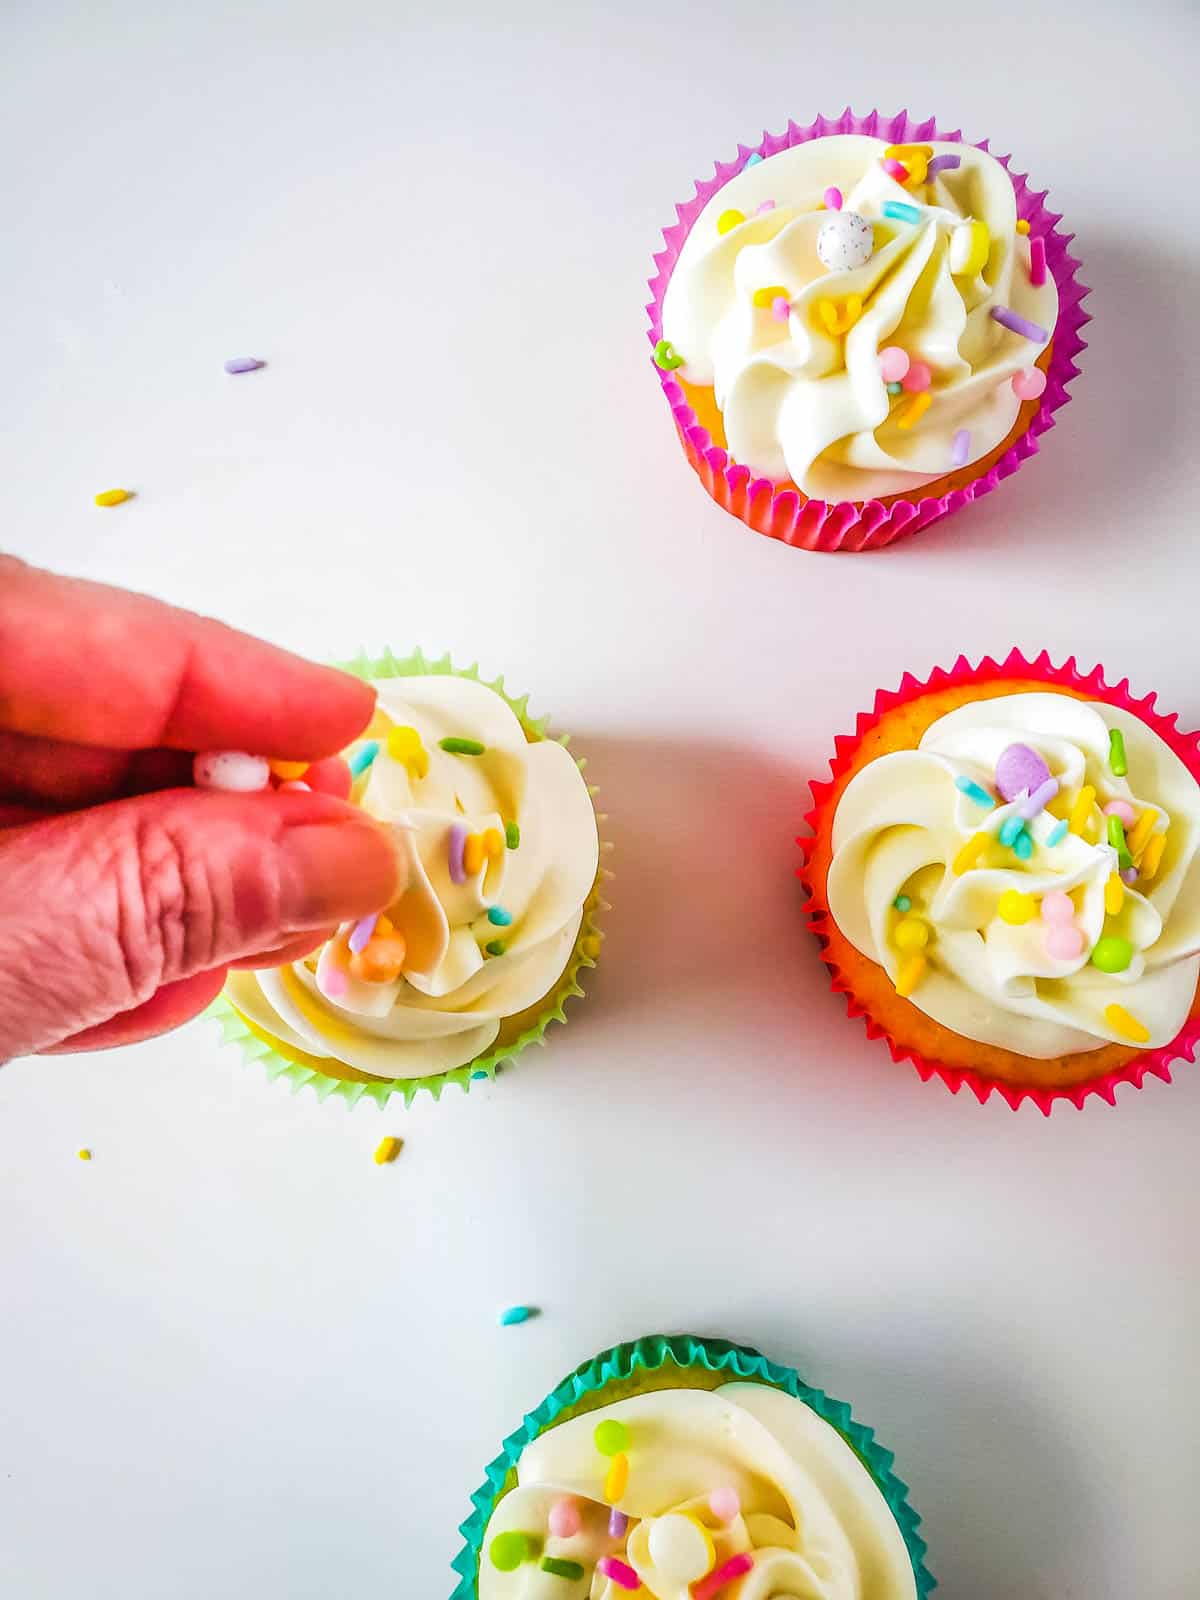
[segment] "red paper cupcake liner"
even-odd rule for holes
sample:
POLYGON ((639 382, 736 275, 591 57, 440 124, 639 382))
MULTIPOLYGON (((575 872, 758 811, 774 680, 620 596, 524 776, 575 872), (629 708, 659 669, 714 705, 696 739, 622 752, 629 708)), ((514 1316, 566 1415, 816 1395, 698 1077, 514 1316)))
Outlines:
MULTIPOLYGON (((1080 372, 1074 360, 1086 346, 1080 330, 1091 320, 1080 304, 1090 291, 1076 277, 1080 262, 1067 251, 1075 235, 1058 231, 1061 216, 1045 207, 1047 192, 1030 189, 1026 175, 1010 172, 1016 194, 1018 217, 1030 223, 1030 237, 1044 240, 1047 266, 1058 286, 1059 306, 1045 388, 1038 409, 1025 430, 985 474, 943 495, 858 502, 827 502, 807 498, 732 462, 727 451, 713 443, 673 374, 654 367, 671 410, 685 453, 708 493, 719 505, 762 534, 812 551, 876 551, 990 492, 1038 451, 1038 437, 1054 425, 1054 413, 1068 402, 1067 384, 1080 372)), ((683 245, 695 221, 713 195, 743 170, 752 153, 766 158, 811 139, 840 134, 860 134, 902 144, 936 141, 963 143, 961 131, 939 132, 934 119, 913 123, 907 115, 855 117, 848 107, 839 118, 819 117, 806 128, 790 122, 784 134, 765 136, 758 147, 738 146, 737 160, 716 164, 714 178, 695 181, 696 197, 676 206, 678 222, 664 230, 664 249, 653 256, 658 270, 650 282, 649 339, 653 347, 662 337, 662 300, 683 245)), ((1008 170, 1011 156, 995 157, 1008 170)), ((974 146, 988 152, 987 139, 974 146)))
POLYGON ((877 690, 872 711, 858 716, 854 735, 836 737, 829 781, 812 781, 813 809, 804 817, 813 834, 796 838, 805 860, 797 872, 809 896, 805 917, 821 948, 821 957, 830 971, 833 992, 846 994, 848 1016, 863 1018, 869 1038, 884 1038, 895 1062, 910 1061, 924 1082, 937 1077, 954 1093, 966 1086, 981 1104, 995 1093, 1014 1110, 1029 1100, 1047 1116, 1056 1102, 1067 1101, 1079 1108, 1094 1095, 1114 1106, 1116 1086, 1127 1082, 1140 1089, 1148 1075, 1170 1082, 1172 1061, 1193 1061, 1200 1038, 1200 1015, 1191 1015, 1170 1044, 1142 1052, 1117 1069, 1069 1086, 1020 1085, 931 1059, 895 1039, 855 998, 830 951, 825 925, 832 920, 823 887, 815 884, 810 868, 817 833, 839 778, 846 773, 861 742, 887 712, 938 690, 1015 678, 1065 687, 1124 710, 1139 718, 1169 746, 1200 784, 1200 732, 1181 732, 1176 712, 1166 716, 1156 710, 1154 692, 1139 700, 1131 694, 1128 678, 1109 686, 1099 665, 1085 675, 1072 657, 1057 667, 1045 650, 1030 662, 1016 648, 1000 663, 986 656, 976 668, 962 655, 949 670, 937 668, 924 683, 906 671, 896 692, 877 690))

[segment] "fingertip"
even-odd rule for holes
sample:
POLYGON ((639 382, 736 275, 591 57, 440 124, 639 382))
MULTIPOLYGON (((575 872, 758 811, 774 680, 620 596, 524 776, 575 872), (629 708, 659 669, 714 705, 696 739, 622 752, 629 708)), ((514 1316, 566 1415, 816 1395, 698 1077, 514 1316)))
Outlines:
POLYGON ((206 1010, 223 987, 227 969, 220 967, 164 985, 142 1004, 46 1048, 40 1054, 50 1055, 108 1049, 140 1042, 173 1030, 206 1010))

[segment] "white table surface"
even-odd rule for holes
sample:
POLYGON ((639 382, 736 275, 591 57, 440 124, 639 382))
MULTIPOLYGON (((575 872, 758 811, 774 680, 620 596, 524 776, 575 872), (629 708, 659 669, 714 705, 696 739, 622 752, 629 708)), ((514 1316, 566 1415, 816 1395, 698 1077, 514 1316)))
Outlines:
POLYGON ((107 1056, 16 1062, 0 1073, 0 1592, 16 1597, 444 1600, 467 1500, 503 1435, 573 1364, 623 1337, 681 1327, 752 1341, 852 1404, 899 1454, 945 1595, 970 1600, 1174 1600, 1199 1592, 1194 1500, 1199 1387, 1195 1176, 1200 1069, 1045 1119, 927 1087, 844 1018, 801 920, 792 838, 836 733, 903 671, 1015 644, 1105 662, 1196 724, 1198 212, 1185 173, 1195 161, 1195 7, 902 5, 674 4, 130 4, 23 2, 1 23, 3 542, 25 558, 151 591, 320 656, 417 641, 504 672, 575 735, 609 811, 615 877, 605 965, 567 1032, 493 1085, 382 1113, 290 1094, 219 1046, 211 1023, 107 1056), (709 503, 682 460, 646 356, 643 280, 673 201, 737 141, 849 102, 930 113, 1015 153, 1075 226, 1095 317, 1076 397, 1032 464, 987 501, 880 557, 812 557, 752 535, 709 503), (497 1310, 518 1300, 542 1306, 541 1320, 501 1330, 497 1310), (221 362, 250 352, 269 368, 231 380, 221 362), (388 1131, 407 1141, 394 1167, 370 1159, 388 1131), (138 498, 101 512, 92 494, 117 483, 138 498))

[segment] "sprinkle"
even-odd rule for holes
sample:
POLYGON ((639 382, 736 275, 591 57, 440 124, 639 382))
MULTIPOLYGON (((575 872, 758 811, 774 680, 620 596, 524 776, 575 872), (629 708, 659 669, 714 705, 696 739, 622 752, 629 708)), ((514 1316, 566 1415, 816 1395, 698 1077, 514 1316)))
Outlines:
POLYGON ((840 211, 844 203, 844 198, 841 190, 832 186, 824 192, 823 201, 825 208, 832 211, 840 211))
POLYGON ((519 849, 521 834, 519 824, 514 820, 506 823, 504 831, 507 848, 513 850, 519 849))
POLYGON ((892 381, 887 384, 887 391, 889 395, 895 396, 903 393, 903 387, 901 381, 892 381))
POLYGON ((1015 743, 1005 747, 996 761, 995 772, 997 788, 1005 801, 1017 801, 1044 783, 1051 776, 1045 760, 1027 744, 1015 743))
POLYGON ((1091 953, 1091 963, 1103 972, 1114 974, 1125 970, 1130 966, 1134 952, 1132 943, 1127 939, 1114 935, 1106 935, 1097 941, 1091 953))
POLYGON ((1141 814, 1127 838, 1127 845, 1135 859, 1141 855, 1154 830, 1157 819, 1157 812, 1148 809, 1141 814))
POLYGON ((957 169, 961 164, 961 156, 947 154, 936 156, 928 162, 926 174, 927 179, 933 177, 939 172, 957 169))
POLYGON ((79 1160, 89 1162, 92 1160, 92 1153, 90 1149, 86 1148, 81 1148, 77 1153, 79 1160))
POLYGON ((485 753, 485 746, 478 741, 469 738, 447 737, 439 741, 439 747, 446 753, 462 755, 479 756, 485 753))
POLYGON ((1063 923, 1050 925, 1045 937, 1045 948, 1048 955, 1054 960, 1066 962, 1075 961, 1082 953, 1086 942, 1083 932, 1072 924, 1063 923))
POLYGON ((786 298, 788 294, 787 287, 780 285, 770 285, 754 291, 752 298, 753 306, 760 308, 769 308, 778 297, 786 298))
POLYGON ((1122 869, 1127 868, 1132 865, 1132 858, 1128 850, 1125 838, 1124 827, 1120 817, 1110 814, 1107 819, 1107 837, 1110 846, 1117 851, 1119 864, 1122 869))
POLYGON ((482 835, 470 833, 465 842, 463 860, 464 871, 468 877, 473 877, 482 869, 486 856, 482 835))
POLYGON ((702 1580, 692 1586, 693 1600, 711 1600, 723 1588, 752 1570, 755 1561, 751 1554, 744 1552, 733 1557, 702 1580))
POLYGON ((1047 281, 1045 243, 1042 238, 1030 238, 1030 282, 1033 287, 1042 287, 1047 281))
POLYGON ((844 210, 830 214, 819 230, 815 242, 817 257, 828 270, 841 272, 855 269, 869 261, 874 248, 874 231, 871 224, 857 212, 844 210))
POLYGON ((467 880, 464 868, 464 850, 468 834, 465 825, 456 822, 449 828, 448 847, 448 871, 452 883, 463 884, 467 880))
POLYGON ((760 203, 755 209, 755 215, 761 215, 770 212, 776 208, 776 203, 774 199, 768 199, 760 203))
POLYGON ((1109 802, 1103 807, 1103 811, 1106 816, 1116 816, 1120 818, 1124 826, 1128 828, 1134 823, 1136 814, 1133 806, 1124 800, 1116 799, 1109 802))
POLYGON ((1167 838, 1167 832, 1163 831, 1152 836, 1143 853, 1140 864, 1140 874, 1147 879, 1153 878, 1159 869, 1167 838))
POLYGON ((1027 861, 1031 858, 1033 851, 1033 841, 1029 832, 1023 829, 1014 842, 1013 849, 1019 860, 1027 861))
POLYGON ((1059 788, 1059 780, 1051 776, 1035 789, 1026 799, 1017 801, 1017 814, 1025 820, 1031 820, 1040 814, 1057 793, 1059 788))
POLYGON ((912 902, 909 896, 901 894, 893 902, 894 908, 902 913, 906 913, 911 910, 912 902))
POLYGON ((331 967, 324 974, 320 980, 318 986, 325 997, 335 1001, 344 997, 348 991, 349 985, 346 973, 337 967, 331 967))
POLYGON ((1082 836, 1096 798, 1095 788, 1090 785, 1083 785, 1071 809, 1068 820, 1069 832, 1082 836))
POLYGON ((903 202, 893 201, 885 201, 882 207, 882 213, 885 218, 912 223, 918 223, 921 218, 921 212, 918 207, 903 202))
POLYGON ((193 761, 193 777, 197 788, 244 793, 259 792, 269 787, 270 769, 265 758, 237 751, 214 751, 197 754, 193 761))
POLYGON ((376 1165, 391 1164, 400 1153, 403 1142, 400 1138, 393 1136, 385 1136, 376 1147, 373 1158, 376 1165))
POLYGON ((512 1326, 521 1324, 538 1316, 539 1312, 538 1308, 526 1305, 514 1305, 501 1312, 498 1320, 500 1326, 512 1326))
POLYGON ((1012 375, 1011 384, 1014 395, 1022 402, 1035 400, 1043 394, 1047 386, 1046 374, 1037 366, 1012 375))
POLYGON ((910 954, 900 965, 895 984, 895 991, 898 996, 904 998, 909 996, 917 986, 924 974, 927 966, 927 959, 919 953, 910 954))
POLYGON ((224 369, 227 374, 236 375, 260 369, 266 365, 265 361, 252 357, 239 357, 224 361, 224 369))
POLYGON ((926 392, 913 394, 906 404, 897 415, 897 423, 899 428, 906 430, 911 429, 931 406, 932 402, 930 394, 926 392))
POLYGON ((961 875, 973 868, 990 843, 990 836, 985 832, 977 832, 960 847, 953 860, 952 869, 955 875, 961 875))
POLYGON ((1114 775, 1120 777, 1126 776, 1128 771, 1127 760, 1123 734, 1118 728, 1112 728, 1110 732, 1109 766, 1114 775))
POLYGON ((1026 236, 1030 233, 1030 222, 1026 219, 1018 219, 1016 226, 1016 231, 1019 235, 1026 236))
POLYGON ((951 466, 960 467, 966 465, 970 452, 971 433, 965 429, 960 429, 955 434, 952 442, 951 455, 951 466))
POLYGON ((1014 889, 1008 889, 1001 894, 997 903, 997 913, 1003 921, 1011 925, 1025 925, 1037 915, 1037 905, 1033 896, 1014 889))
POLYGON ((1111 1030, 1135 1043, 1147 1043, 1151 1034, 1144 1024, 1119 1004, 1110 1004, 1105 1008, 1104 1015, 1105 1020, 1111 1030))
POLYGON ((503 955, 507 948, 505 941, 499 939, 495 939, 488 942, 484 947, 487 954, 493 957, 498 957, 503 955))
POLYGON ((635 1570, 614 1556, 603 1556, 598 1560, 596 1570, 604 1577, 626 1590, 637 1590, 640 1586, 640 1581, 635 1570))
POLYGON ((736 1489, 729 1487, 721 1487, 711 1492, 709 1499, 709 1507, 715 1517, 722 1522, 727 1523, 734 1521, 740 1513, 740 1498, 736 1489))
POLYGON ((985 223, 977 219, 972 219, 956 226, 950 236, 949 253, 949 262, 951 273, 957 276, 976 277, 987 264, 991 242, 990 233, 985 223))
POLYGON ((661 338, 656 344, 653 351, 653 359, 655 363, 661 370, 672 371, 684 365, 683 359, 677 352, 672 342, 661 338))
POLYGON ((910 358, 907 352, 900 347, 895 345, 886 347, 879 352, 879 366, 881 378, 887 383, 902 380, 909 370, 910 358))
POLYGON ((819 300, 816 306, 818 317, 824 328, 831 336, 839 337, 849 331, 861 316, 863 307, 861 297, 857 295, 851 295, 839 302, 827 298, 819 300))
POLYGON ((1073 921, 1075 910, 1074 904, 1069 895, 1063 891, 1057 890, 1044 895, 1041 907, 1042 918, 1046 923, 1068 924, 1073 921))
POLYGON ((757 152, 752 152, 748 157, 745 163, 746 168, 759 163, 763 160, 763 156, 757 152))
POLYGON ((1119 874, 1122 881, 1127 887, 1131 887, 1135 885, 1138 879, 1139 873, 1137 865, 1128 869, 1122 870, 1119 874))
POLYGON ((784 296, 779 296, 771 303, 771 312, 775 320, 785 322, 789 320, 791 308, 789 300, 784 296))
POLYGON ((540 1566, 542 1570, 553 1575, 572 1580, 580 1579, 584 1574, 584 1567, 576 1561, 545 1556, 541 1560, 540 1566))
POLYGON ((386 747, 389 757, 404 765, 410 777, 425 778, 429 771, 429 756, 417 730, 410 726, 394 726, 387 733, 386 747))
POLYGON ((556 1538, 567 1539, 573 1538, 581 1529, 581 1516, 577 1502, 569 1496, 565 1496, 554 1502, 548 1513, 548 1524, 550 1533, 556 1538))
POLYGON ((513 919, 512 914, 499 905, 495 905, 489 908, 487 915, 489 922, 495 926, 505 927, 511 925, 513 919))
POLYGON ((272 775, 284 782, 289 782, 301 779, 308 770, 310 763, 303 761, 293 761, 278 759, 271 759, 268 764, 272 775))
POLYGON ((629 1457, 622 1451, 613 1456, 605 1479, 604 1490, 606 1499, 613 1503, 620 1500, 626 1491, 629 1475, 629 1457))
POLYGON ((911 362, 902 380, 902 386, 906 392, 917 393, 929 389, 932 379, 931 369, 925 362, 911 362))
POLYGON ((497 860, 502 856, 505 847, 504 838, 500 831, 494 827, 488 827, 482 834, 483 847, 488 858, 492 860, 497 860))
POLYGON ((379 751, 379 742, 375 740, 369 740, 362 745, 349 760, 348 764, 352 778, 356 778, 366 771, 374 761, 379 751))
POLYGON ((522 1532, 511 1531, 497 1535, 492 1541, 489 1552, 492 1565, 501 1572, 513 1572, 526 1561, 536 1558, 541 1545, 534 1535, 522 1532))
POLYGON ((909 178, 909 170, 900 162, 891 158, 884 158, 882 162, 883 170, 898 182, 903 183, 909 178))
POLYGON ((1056 847, 1063 841, 1070 829, 1068 819, 1060 819, 1053 826, 1047 836, 1046 841, 1047 847, 1052 848, 1056 847))
POLYGON ((930 145, 900 145, 887 146, 884 153, 884 167, 889 160, 902 164, 905 178, 897 180, 913 185, 923 183, 926 179, 929 162, 934 154, 930 145))
POLYGON ((109 507, 117 505, 133 497, 133 492, 121 488, 117 488, 97 493, 94 498, 94 503, 100 507, 109 507))
POLYGON ((629 1520, 628 1516, 618 1508, 613 1507, 610 1512, 608 1524, 608 1532, 610 1537, 619 1539, 625 1537, 628 1528, 629 1520))
POLYGON ((1007 817, 1000 827, 998 836, 1000 844, 1007 848, 1013 848, 1024 829, 1024 822, 1018 813, 1007 817))
POLYGON ((1104 894, 1104 905, 1105 913, 1110 916, 1115 916, 1119 914, 1123 906, 1125 897, 1125 887, 1118 873, 1111 873, 1106 883, 1104 894))
POLYGON ((745 215, 737 209, 728 209, 718 216, 716 226, 719 234, 724 235, 745 222, 745 215))
POLYGON ((367 946, 375 930, 379 914, 370 914, 356 923, 348 938, 348 947, 353 953, 358 954, 367 946))
POLYGON ((1014 312, 1009 307, 995 306, 990 311, 991 318, 1007 329, 1032 342, 1042 344, 1046 342, 1048 335, 1045 329, 1014 312))
POLYGON ((891 936, 898 949, 909 951, 922 949, 928 944, 929 930, 926 924, 917 918, 905 917, 895 927, 891 936))
POLYGON ((610 1418, 598 1424, 593 1434, 594 1445, 598 1453, 606 1457, 612 1457, 626 1450, 630 1442, 630 1435, 628 1427, 618 1420, 610 1418))

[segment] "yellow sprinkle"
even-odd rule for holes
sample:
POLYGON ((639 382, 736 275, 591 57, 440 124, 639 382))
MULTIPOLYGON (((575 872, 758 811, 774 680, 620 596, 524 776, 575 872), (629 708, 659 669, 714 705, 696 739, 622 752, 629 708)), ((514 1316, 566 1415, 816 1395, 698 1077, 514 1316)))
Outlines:
POLYGON ((1104 894, 1104 903, 1106 915, 1115 916, 1119 914, 1124 903, 1125 893, 1124 884, 1117 873, 1112 873, 1106 883, 1104 894))
POLYGON ((761 288, 755 291, 752 298, 754 306, 761 308, 770 308, 777 298, 789 298, 789 292, 786 287, 779 285, 773 285, 761 288))
POLYGON ((498 859, 503 855, 505 844, 504 836, 495 827, 489 827, 482 835, 483 847, 488 857, 493 860, 498 859))
POLYGON ((481 870, 485 857, 484 841, 482 835, 473 833, 468 835, 464 844, 463 855, 463 865, 465 873, 469 877, 473 876, 481 870))
POLYGON ((976 218, 957 225, 950 236, 949 255, 950 271, 957 276, 976 276, 987 263, 990 249, 990 234, 986 224, 976 218))
POLYGON ((925 973, 928 962, 923 954, 916 953, 908 956, 899 968, 895 986, 896 995, 906 997, 911 994, 925 973))
POLYGON ((1128 850, 1135 860, 1141 855, 1154 830, 1157 819, 1157 812, 1147 809, 1138 818, 1132 829, 1128 832, 1126 840, 1128 850))
POLYGON ((1000 895, 997 905, 997 911, 1002 920, 1011 925, 1023 925, 1032 920, 1037 914, 1037 905, 1033 896, 1014 889, 1008 889, 1000 895))
POLYGON ((92 1161, 92 1152, 87 1148, 83 1148, 78 1151, 78 1158, 82 1161, 92 1161))
POLYGON ((853 295, 838 301, 826 298, 817 302, 817 312, 820 323, 832 337, 840 337, 850 330, 861 317, 863 307, 861 296, 853 295))
POLYGON ((1030 223, 1025 219, 1019 219, 1016 224, 1016 232, 1022 236, 1030 234, 1030 223))
POLYGON ((1081 789, 1071 809, 1069 820, 1069 832, 1082 836, 1096 798, 1095 787, 1085 784, 1081 789))
POLYGON ((719 215, 717 222, 717 229, 719 234, 724 235, 742 223, 746 220, 743 213, 735 209, 729 209, 719 215))
POLYGON ((374 1160, 376 1164, 381 1165, 393 1162, 401 1151, 403 1141, 399 1138, 392 1136, 385 1136, 374 1151, 374 1160))
POLYGON ((1160 866, 1168 834, 1164 831, 1153 835, 1144 850, 1138 869, 1141 876, 1147 879, 1154 878, 1160 866))
POLYGON ((282 781, 295 781, 301 779, 308 770, 310 763, 303 761, 292 761, 277 759, 273 759, 268 762, 271 773, 282 781))
POLYGON ((892 145, 884 151, 884 158, 898 161, 907 169, 909 176, 904 182, 904 187, 914 188, 926 182, 928 162, 934 157, 932 147, 928 145, 892 145))
POLYGON ((910 917, 904 917, 896 925, 893 931, 893 939, 898 949, 909 951, 923 949, 929 941, 929 931, 927 925, 921 920, 910 917))
POLYGON ((625 1493, 629 1476, 629 1461, 626 1453, 620 1452, 613 1457, 606 1476, 604 1490, 606 1499, 611 1503, 619 1501, 625 1493))
POLYGON ((984 832, 978 832, 965 842, 954 857, 952 868, 955 875, 962 875, 976 865, 978 860, 990 842, 990 836, 984 832))
POLYGON ((931 395, 927 390, 919 393, 911 395, 907 403, 897 414, 897 423, 900 428, 906 430, 911 429, 930 407, 932 403, 931 395))
POLYGON ((395 726, 388 731, 386 743, 387 753, 393 759, 403 764, 411 777, 424 778, 429 770, 429 756, 416 729, 409 726, 395 726))
POLYGON ((1117 1033, 1135 1043, 1146 1043, 1150 1037, 1150 1032, 1141 1022, 1123 1007, 1117 1004, 1110 1004, 1105 1008, 1104 1019, 1113 1032, 1117 1033))
POLYGON ((118 488, 97 493, 94 498, 95 505, 102 507, 109 507, 117 505, 133 497, 133 492, 125 489, 118 488))

